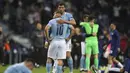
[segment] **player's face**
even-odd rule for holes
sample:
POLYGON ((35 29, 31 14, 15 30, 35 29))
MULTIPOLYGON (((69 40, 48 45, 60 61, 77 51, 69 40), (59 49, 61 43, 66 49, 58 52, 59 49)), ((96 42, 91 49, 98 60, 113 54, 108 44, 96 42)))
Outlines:
POLYGON ((31 70, 33 70, 34 66, 32 62, 28 62, 27 67, 31 70))
POLYGON ((95 19, 93 19, 92 21, 94 24, 95 20, 95 19))
POLYGON ((65 6, 63 5, 59 5, 58 7, 58 11, 59 10, 63 12, 65 11, 65 6))
POLYGON ((85 17, 84 20, 84 22, 88 22, 88 17, 85 17))
POLYGON ((59 13, 55 13, 54 16, 56 18, 61 17, 61 14, 59 13))
POLYGON ((95 19, 94 19, 90 21, 90 24, 93 25, 95 21, 95 19))
POLYGON ((41 30, 42 29, 42 25, 38 23, 37 25, 37 29, 41 30))
POLYGON ((105 30, 104 29, 103 34, 107 34, 107 31, 105 30))
POLYGON ((110 25, 110 29, 114 30, 115 26, 116 25, 112 24, 110 25))

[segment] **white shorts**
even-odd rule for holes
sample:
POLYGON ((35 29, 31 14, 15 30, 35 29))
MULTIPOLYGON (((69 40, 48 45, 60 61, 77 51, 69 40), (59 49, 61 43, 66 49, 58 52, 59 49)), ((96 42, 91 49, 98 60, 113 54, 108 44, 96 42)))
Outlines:
POLYGON ((48 57, 54 59, 66 59, 66 41, 63 39, 54 40, 56 39, 52 40, 49 46, 48 53, 48 57))
POLYGON ((66 51, 72 52, 71 51, 72 47, 71 40, 71 38, 66 44, 67 48, 66 46, 66 51))
POLYGON ((85 55, 85 48, 86 50, 85 46, 85 42, 81 42, 81 54, 84 55, 85 55))

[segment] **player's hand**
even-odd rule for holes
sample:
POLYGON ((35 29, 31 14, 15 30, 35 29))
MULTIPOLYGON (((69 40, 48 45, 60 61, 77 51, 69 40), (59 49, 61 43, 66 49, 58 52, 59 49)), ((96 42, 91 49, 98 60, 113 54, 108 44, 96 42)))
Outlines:
POLYGON ((49 45, 49 44, 46 40, 45 45, 46 50, 47 49, 49 45))
POLYGON ((98 34, 94 33, 91 35, 95 36, 98 34))
POLYGON ((80 44, 78 43, 75 44, 78 46, 80 46, 80 44))
POLYGON ((60 19, 61 20, 57 20, 58 24, 64 24, 66 22, 64 20, 60 19))
POLYGON ((66 43, 69 41, 69 38, 67 38, 65 39, 66 43))

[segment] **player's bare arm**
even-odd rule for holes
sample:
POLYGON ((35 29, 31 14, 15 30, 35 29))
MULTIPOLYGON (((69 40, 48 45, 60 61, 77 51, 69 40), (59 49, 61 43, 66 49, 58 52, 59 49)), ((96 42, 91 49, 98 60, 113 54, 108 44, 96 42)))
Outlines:
POLYGON ((65 20, 64 22, 68 24, 75 25, 76 25, 76 23, 75 19, 71 19, 73 20, 67 21, 65 20))
POLYGON ((45 29, 45 33, 46 35, 47 41, 50 41, 49 32, 50 26, 46 25, 45 29))
POLYGON ((74 34, 74 30, 75 30, 73 26, 69 29, 71 29, 71 33, 67 39, 66 37, 66 41, 69 41, 72 37, 74 34))
POLYGON ((56 21, 60 24, 62 24, 66 23, 72 25, 76 25, 76 21, 73 19, 69 21, 68 21, 61 19, 56 21))

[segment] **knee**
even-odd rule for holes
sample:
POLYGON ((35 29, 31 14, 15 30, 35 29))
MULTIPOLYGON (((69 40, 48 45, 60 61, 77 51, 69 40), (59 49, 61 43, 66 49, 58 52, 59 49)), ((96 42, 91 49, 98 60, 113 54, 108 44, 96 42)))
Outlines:
POLYGON ((63 65, 63 61, 62 60, 58 60, 58 65, 61 66, 63 65))
POLYGON ((52 63, 52 60, 49 58, 47 58, 47 63, 52 63))
POLYGON ((94 58, 98 58, 98 54, 96 54, 95 53, 94 58))
POLYGON ((86 58, 90 58, 91 55, 90 54, 86 54, 86 58))
POLYGON ((67 58, 70 58, 71 56, 71 52, 67 52, 66 55, 67 58))
POLYGON ((109 55, 108 60, 113 60, 112 56, 110 56, 109 55))

